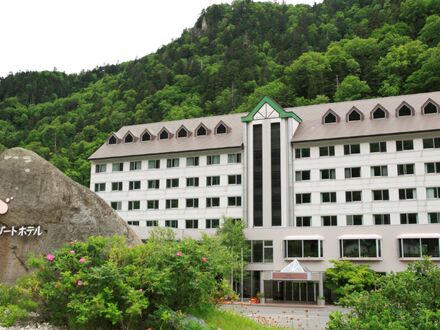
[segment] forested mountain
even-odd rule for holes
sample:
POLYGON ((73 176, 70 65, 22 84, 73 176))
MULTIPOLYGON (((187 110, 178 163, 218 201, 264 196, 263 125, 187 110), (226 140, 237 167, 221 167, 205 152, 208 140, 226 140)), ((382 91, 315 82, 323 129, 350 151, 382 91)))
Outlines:
POLYGON ((0 79, 0 148, 22 146, 33 150, 52 162, 72 178, 84 184, 89 184, 89 165, 87 158, 105 139, 109 134, 123 125, 245 111, 255 106, 263 95, 269 95, 286 106, 440 90, 440 0, 327 0, 314 6, 265 3, 242 0, 227 4, 215 5, 203 10, 194 27, 183 31, 181 37, 161 48, 157 52, 136 60, 73 75, 56 72, 29 72, 19 73, 0 79))

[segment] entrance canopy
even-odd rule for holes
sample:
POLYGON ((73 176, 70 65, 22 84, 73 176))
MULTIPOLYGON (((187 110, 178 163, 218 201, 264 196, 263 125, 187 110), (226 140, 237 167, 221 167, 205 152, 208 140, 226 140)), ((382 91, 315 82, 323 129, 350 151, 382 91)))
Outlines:
POLYGON ((312 272, 309 271, 308 268, 300 264, 300 262, 296 259, 294 259, 291 263, 286 266, 279 272, 272 272, 271 276, 272 280, 312 280, 312 272))

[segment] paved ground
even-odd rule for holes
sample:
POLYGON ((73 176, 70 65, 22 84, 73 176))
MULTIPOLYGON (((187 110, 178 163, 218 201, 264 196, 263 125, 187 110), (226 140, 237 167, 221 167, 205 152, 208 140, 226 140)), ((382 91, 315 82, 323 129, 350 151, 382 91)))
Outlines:
POLYGON ((346 311, 346 309, 336 306, 328 306, 322 307, 302 305, 294 305, 272 304, 268 305, 258 304, 234 304, 230 305, 224 305, 224 309, 231 309, 238 313, 256 320, 264 324, 271 325, 277 325, 289 328, 293 327, 296 330, 320 330, 325 329, 326 324, 329 319, 329 314, 335 310, 346 311))

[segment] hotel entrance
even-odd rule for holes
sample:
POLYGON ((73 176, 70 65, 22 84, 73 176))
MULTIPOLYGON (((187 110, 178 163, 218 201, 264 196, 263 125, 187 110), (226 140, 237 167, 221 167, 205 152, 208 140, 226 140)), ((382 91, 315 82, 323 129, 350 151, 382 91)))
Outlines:
POLYGON ((317 301, 319 290, 318 283, 314 282, 307 282, 285 281, 276 281, 273 280, 269 281, 265 281, 265 294, 267 299, 273 299, 273 302, 283 302, 290 303, 288 302, 303 303, 316 303, 317 301))

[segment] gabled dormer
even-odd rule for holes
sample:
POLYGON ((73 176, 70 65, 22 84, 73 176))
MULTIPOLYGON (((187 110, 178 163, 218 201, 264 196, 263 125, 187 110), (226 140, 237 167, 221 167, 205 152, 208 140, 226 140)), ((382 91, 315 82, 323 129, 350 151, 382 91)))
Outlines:
POLYGON ((362 112, 355 107, 352 107, 350 111, 347 113, 346 118, 346 122, 351 122, 362 121, 364 118, 364 116, 362 112))
POLYGON ((423 104, 422 109, 422 114, 425 115, 434 114, 438 114, 440 108, 438 104, 431 99, 429 99, 423 104))
POLYGON ((113 133, 107 138, 107 144, 110 145, 118 144, 120 141, 120 139, 115 135, 117 134, 113 133))
POLYGON ((200 123, 197 127, 195 131, 195 135, 198 136, 208 136, 206 135, 210 134, 210 130, 202 123, 200 123))
POLYGON ((172 138, 173 134, 165 127, 163 127, 159 132, 158 134, 159 140, 167 140, 172 138))
POLYGON ((140 137, 141 142, 148 142, 153 140, 155 136, 147 129, 145 129, 142 133, 140 137))
POLYGON ((396 117, 414 116, 415 113, 414 108, 407 103, 405 102, 403 102, 397 107, 396 112, 396 117))
POLYGON ((219 134, 228 134, 230 131, 231 130, 229 126, 228 126, 222 121, 221 121, 215 126, 214 130, 214 134, 218 135, 219 134))
POLYGON ((184 125, 181 125, 179 129, 178 129, 176 134, 176 138, 185 138, 189 137, 191 133, 190 132, 184 125))
POLYGON ((324 125, 328 124, 337 123, 340 121, 340 118, 338 114, 331 109, 330 109, 323 115, 322 120, 322 124, 324 125))
POLYGON ((123 139, 124 143, 131 143, 135 142, 136 139, 134 135, 130 131, 126 131, 128 132, 124 135, 123 139))
POLYGON ((370 113, 370 119, 374 120, 381 119, 385 119, 389 117, 389 113, 384 107, 379 104, 377 104, 370 113))

